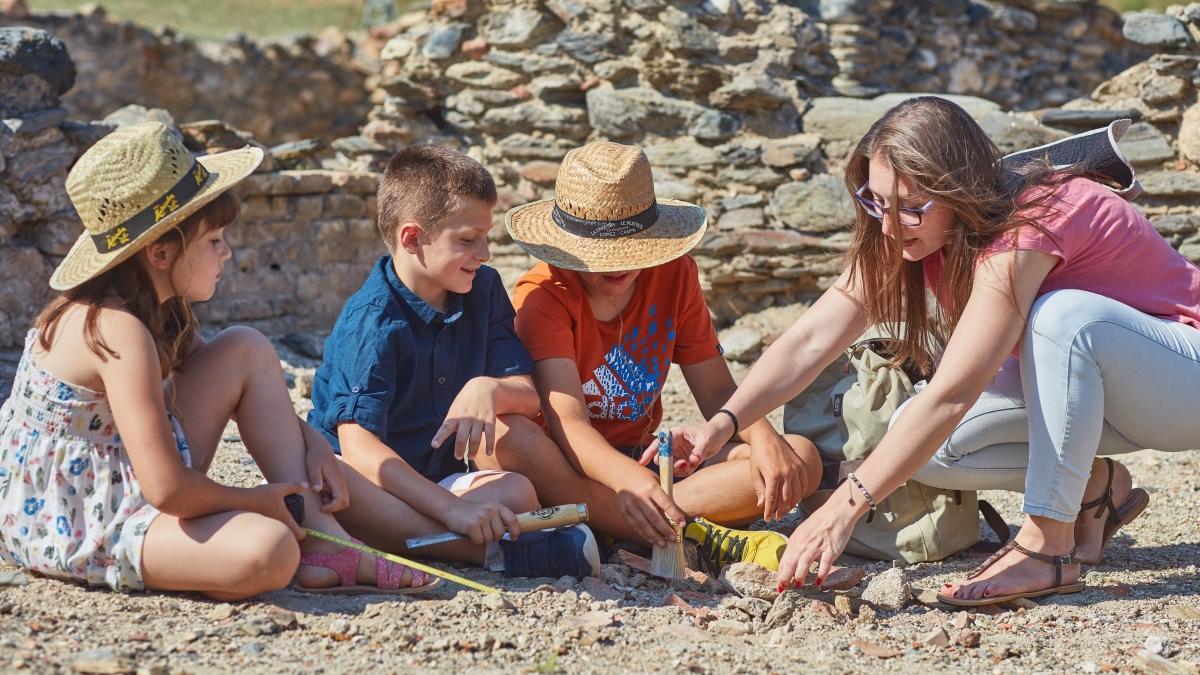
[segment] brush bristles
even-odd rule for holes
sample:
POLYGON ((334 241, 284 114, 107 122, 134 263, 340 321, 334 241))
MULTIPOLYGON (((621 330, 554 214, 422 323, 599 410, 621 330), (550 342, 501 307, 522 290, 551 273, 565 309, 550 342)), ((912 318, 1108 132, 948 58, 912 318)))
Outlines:
POLYGON ((671 579, 681 579, 686 578, 686 557, 682 541, 677 541, 660 546, 656 544, 653 549, 651 564, 651 573, 656 576, 671 579))

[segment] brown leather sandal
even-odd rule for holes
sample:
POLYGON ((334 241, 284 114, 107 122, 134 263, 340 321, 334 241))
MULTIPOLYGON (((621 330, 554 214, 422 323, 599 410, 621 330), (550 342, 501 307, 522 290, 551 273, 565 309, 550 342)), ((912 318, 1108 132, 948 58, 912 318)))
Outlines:
POLYGON ((1066 555, 1054 556, 1032 551, 1012 540, 967 574, 967 580, 976 578, 996 562, 1014 549, 1027 556, 1053 565, 1055 574, 1054 585, 1045 589, 977 599, 962 599, 949 595, 937 593, 938 602, 959 606, 978 606, 1002 603, 1021 598, 1033 598, 1058 593, 1073 593, 1083 591, 1086 585, 1081 581, 1062 585, 1062 566, 1079 563, 1075 557, 1076 549, 1074 548, 1066 555))
POLYGON ((1092 508, 1100 507, 1095 513, 1094 518, 1099 518, 1107 514, 1107 521, 1104 528, 1100 554, 1094 559, 1077 559, 1080 563, 1088 565, 1098 564, 1111 539, 1120 528, 1136 519, 1147 507, 1150 500, 1149 494, 1143 488, 1133 488, 1119 510, 1114 504, 1112 486, 1115 471, 1113 459, 1104 457, 1108 473, 1105 493, 1099 497, 1080 505, 1079 518, 1083 517, 1084 512, 1092 508))

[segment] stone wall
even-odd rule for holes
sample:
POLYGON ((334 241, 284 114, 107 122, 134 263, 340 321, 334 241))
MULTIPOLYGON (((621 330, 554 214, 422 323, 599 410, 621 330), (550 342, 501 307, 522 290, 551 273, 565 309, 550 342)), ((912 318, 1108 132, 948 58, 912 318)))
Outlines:
MULTIPOLYGON (((710 231, 695 252, 712 308, 732 358, 750 358, 773 325, 795 315, 789 304, 810 299, 831 281, 848 240, 849 200, 839 178, 846 155, 871 122, 908 93, 853 97, 838 95, 846 57, 829 46, 830 23, 789 5, 709 0, 707 15, 688 5, 628 0, 611 13, 597 12, 602 3, 561 0, 540 5, 449 0, 434 3, 432 15, 407 17, 385 49, 382 70, 369 81, 378 104, 358 136, 338 140, 339 165, 376 168, 398 144, 423 141, 446 143, 470 152, 493 171, 501 191, 493 237, 494 264, 510 284, 531 262, 502 231, 502 214, 510 206, 551 194, 559 159, 570 148, 599 137, 644 145, 653 165, 659 194, 698 201, 710 214, 710 231)), ((229 231, 235 265, 212 301, 196 308, 209 324, 249 323, 272 333, 328 329, 346 296, 358 287, 381 248, 375 226, 374 172, 280 169, 305 164, 320 144, 276 148, 262 170, 239 188, 245 203, 243 222, 229 231)), ((1115 53, 1153 54, 1061 106, 1015 113, 984 97, 955 96, 1005 151, 1030 147, 1125 116, 1138 119, 1121 146, 1139 170, 1146 193, 1138 202, 1167 239, 1192 259, 1200 259, 1200 110, 1197 99, 1200 3, 1166 14, 1126 15, 1121 28, 1128 41, 1107 35, 1115 53)), ((110 127, 66 121, 60 100, 75 78, 61 44, 40 33, 0 37, 0 331, 0 346, 14 345, 45 298, 48 275, 80 228, 61 185, 76 156, 110 127)), ((195 151, 218 151, 246 143, 248 135, 220 122, 180 125, 186 142, 195 151)), ((1103 11, 1085 3, 1072 13, 1036 15, 1039 31, 1070 21, 1112 19, 1103 11)), ((1011 5, 987 4, 989 21, 1011 5)))
POLYGON ((596 137, 643 145, 653 165, 659 195, 695 201, 708 208, 712 232, 696 251, 716 318, 723 324, 744 313, 811 297, 830 282, 845 244, 849 204, 838 176, 844 159, 869 124, 903 96, 882 91, 956 92, 1003 148, 1016 150, 1065 136, 1028 115, 1007 114, 996 100, 1021 109, 1060 104, 1086 92, 1148 51, 1123 39, 1118 15, 1092 2, 1041 2, 1036 11, 1014 3, 943 0, 920 2, 837 0, 795 4, 746 0, 665 3, 659 0, 590 1, 442 0, 384 46, 375 107, 361 135, 383 149, 420 141, 454 144, 471 152, 494 172, 500 186, 502 208, 551 195, 557 163, 567 150, 596 137))
POLYGON ((77 69, 77 86, 62 99, 72 118, 99 121, 111 112, 129 104, 165 109, 179 121, 219 118, 250 132, 262 142, 275 143, 311 137, 330 139, 356 132, 370 108, 363 67, 355 61, 356 48, 350 37, 334 30, 317 37, 303 36, 286 40, 255 42, 243 40, 195 43, 168 31, 153 32, 129 22, 111 21, 100 8, 77 14, 38 13, 24 19, 0 15, 0 26, 20 25, 44 29, 64 42, 77 69))
POLYGON ((47 229, 63 222, 72 223, 76 215, 66 196, 64 185, 65 174, 78 156, 80 147, 91 143, 86 125, 63 125, 67 114, 59 105, 62 94, 71 88, 76 73, 61 41, 41 31, 0 28, 0 346, 19 344, 35 313, 49 297, 48 279, 54 267, 38 246, 47 229))

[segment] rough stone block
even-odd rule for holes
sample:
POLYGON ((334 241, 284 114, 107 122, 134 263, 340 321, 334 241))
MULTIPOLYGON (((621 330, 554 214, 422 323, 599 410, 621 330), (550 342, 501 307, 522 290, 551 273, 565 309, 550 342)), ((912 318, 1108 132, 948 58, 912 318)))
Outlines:
POLYGON ((1132 125, 1119 142, 1119 146, 1122 152, 1130 162, 1136 165, 1158 164, 1175 158, 1175 153, 1168 140, 1156 127, 1144 122, 1140 122, 1132 125))
MULTIPOLYGON (((45 30, 27 27, 0 27, 0 71, 19 76, 34 74, 49 83, 51 92, 56 96, 64 95, 74 84, 76 71, 65 44, 61 40, 45 30)), ((0 102, 8 98, 4 93, 0 93, 0 102)))
POLYGON ((325 217, 336 218, 362 218, 366 213, 366 207, 364 199, 360 196, 354 194, 335 192, 325 195, 323 213, 325 217))
POLYGON ((331 172, 330 179, 333 186, 349 193, 364 195, 374 195, 378 188, 379 175, 375 173, 338 171, 340 172, 331 172))
POLYGON ((67 109, 60 107, 55 107, 33 112, 17 117, 4 119, 2 123, 15 134, 35 134, 47 128, 59 126, 67 117, 67 109))
POLYGON ((56 174, 65 173, 75 160, 75 148, 64 142, 22 152, 8 159, 5 175, 10 184, 22 184, 43 182, 56 174))
POLYGON ((690 168, 716 165, 721 159, 719 154, 711 148, 704 146, 689 138, 681 138, 643 147, 652 167, 667 167, 690 168))
POLYGON ((521 7, 505 11, 494 11, 483 17, 478 23, 478 36, 491 45, 512 49, 528 47, 538 43, 561 28, 562 24, 550 15, 532 7, 521 7))
POLYGON ((333 172, 322 170, 289 170, 273 173, 251 175, 242 182, 244 195, 276 195, 321 194, 328 192, 333 188, 333 172))
POLYGON ((508 89, 514 86, 528 81, 528 77, 524 73, 516 72, 487 63, 476 61, 466 61, 450 65, 445 71, 446 77, 468 87, 475 87, 483 89, 508 89))
POLYGON ((779 139, 772 139, 765 142, 762 149, 761 160, 764 165, 779 168, 784 168, 804 163, 812 159, 819 149, 821 142, 821 137, 815 134, 803 133, 779 139))
POLYGON ((588 91, 586 97, 588 120, 591 126, 608 137, 617 139, 637 137, 646 132, 666 136, 680 133, 702 112, 702 108, 694 103, 681 99, 668 97, 653 89, 641 87, 624 89, 597 88, 588 91))
POLYGON ((1122 32, 1126 39, 1137 44, 1156 49, 1182 49, 1191 47, 1195 43, 1186 27, 1178 18, 1152 11, 1140 11, 1123 14, 1122 32))
POLYGON ((1200 173, 1190 172, 1164 171, 1154 171, 1141 174, 1139 180, 1146 195, 1153 197, 1192 197, 1200 195, 1200 173))
POLYGON ((802 231, 824 232, 845 227, 851 224, 854 218, 853 206, 840 178, 829 174, 819 174, 804 182, 785 184, 776 189, 771 198, 770 204, 776 218, 788 227, 802 231))

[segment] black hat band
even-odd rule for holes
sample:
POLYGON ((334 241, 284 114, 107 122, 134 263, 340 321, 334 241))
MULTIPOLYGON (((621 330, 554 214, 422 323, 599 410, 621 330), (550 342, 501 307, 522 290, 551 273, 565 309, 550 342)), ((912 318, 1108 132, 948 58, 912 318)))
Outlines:
POLYGON ((99 253, 104 254, 113 252, 125 246, 185 204, 199 192, 211 172, 193 158, 192 166, 173 187, 162 196, 147 207, 122 223, 99 234, 92 234, 91 238, 99 253))
POLYGON ((624 219, 614 221, 585 219, 574 216, 561 209, 555 204, 551 214, 553 222, 561 229, 576 236, 595 239, 610 239, 628 236, 648 229, 658 221, 657 204, 652 202, 649 208, 639 213, 624 219))

